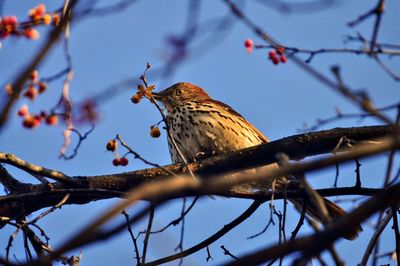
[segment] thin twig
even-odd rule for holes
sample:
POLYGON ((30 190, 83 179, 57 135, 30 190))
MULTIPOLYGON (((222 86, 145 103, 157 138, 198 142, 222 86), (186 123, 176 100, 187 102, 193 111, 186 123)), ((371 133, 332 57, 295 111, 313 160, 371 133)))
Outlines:
POLYGON ((224 227, 214 234, 208 238, 195 245, 190 248, 185 250, 182 252, 153 261, 145 264, 147 266, 157 265, 163 263, 175 260, 189 255, 208 246, 220 238, 234 228, 244 221, 254 213, 263 202, 264 201, 254 201, 248 209, 239 216, 229 223, 223 226, 224 227))
POLYGON ((391 211, 392 209, 393 217, 393 228, 395 236, 395 243, 396 259, 397 265, 400 265, 400 236, 398 218, 397 219, 398 212, 398 208, 392 206, 391 211))
POLYGON ((127 228, 132 240, 134 245, 135 257, 136 261, 138 266, 141 264, 140 259, 139 251, 137 243, 137 238, 135 238, 130 224, 129 221, 129 214, 124 210, 120 213, 125 216, 127 228))
MULTIPOLYGON (((364 254, 360 263, 361 266, 367 265, 368 260, 370 255, 375 247, 375 250, 379 249, 376 247, 379 242, 378 241, 381 234, 386 227, 390 220, 392 219, 393 215, 392 210, 388 210, 386 213, 385 217, 383 219, 379 219, 379 223, 376 225, 373 236, 371 238, 365 250, 364 254)), ((375 263, 371 264, 374 265, 374 264, 375 263)))
POLYGON ((142 264, 146 263, 145 262, 147 250, 149 238, 153 222, 154 218, 154 216, 155 206, 153 205, 150 210, 149 215, 148 223, 144 240, 142 255, 142 264))
POLYGON ((234 255, 227 249, 226 249, 224 245, 223 245, 219 247, 223 250, 224 254, 225 255, 226 255, 236 260, 239 260, 239 258, 234 255))

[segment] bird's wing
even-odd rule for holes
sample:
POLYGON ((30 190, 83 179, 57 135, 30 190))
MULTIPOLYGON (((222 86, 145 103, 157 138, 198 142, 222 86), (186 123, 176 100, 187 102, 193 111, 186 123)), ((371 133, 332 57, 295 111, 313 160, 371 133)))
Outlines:
POLYGON ((269 139, 255 127, 250 123, 241 115, 228 105, 222 102, 215 100, 211 99, 208 99, 204 102, 210 102, 218 104, 222 106, 225 110, 233 115, 237 116, 241 118, 243 122, 250 126, 259 136, 265 143, 269 142, 269 139))

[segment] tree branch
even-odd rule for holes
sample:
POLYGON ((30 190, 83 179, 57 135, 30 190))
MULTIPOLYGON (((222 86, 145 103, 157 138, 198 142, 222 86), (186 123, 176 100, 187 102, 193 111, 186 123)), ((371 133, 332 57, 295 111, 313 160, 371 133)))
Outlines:
MULTIPOLYGON (((341 138, 346 137, 347 141, 347 147, 339 147, 338 151, 351 149, 348 145, 354 145, 368 142, 373 143, 374 139, 396 133, 396 127, 390 126, 370 126, 372 127, 340 128, 297 135, 246 149, 209 158, 189 165, 192 170, 199 178, 204 179, 226 172, 237 171, 247 168, 252 168, 272 163, 277 162, 276 155, 283 152, 293 159, 299 159, 320 154, 333 152, 341 138)), ((52 206, 61 200, 65 193, 70 193, 71 197, 66 204, 83 204, 95 200, 123 196, 126 191, 146 183, 171 178, 164 170, 157 168, 149 168, 125 173, 109 175, 74 177, 80 184, 79 188, 73 188, 69 185, 58 182, 51 183, 51 190, 45 185, 29 185, 30 193, 22 195, 9 195, 0 197, 0 216, 16 217, 18 210, 12 205, 16 202, 23 205, 27 214, 45 207, 52 206)), ((163 167, 177 174, 185 174, 185 168, 180 164, 175 164, 163 167)), ((224 195, 235 196, 226 191, 224 195)), ((41 172, 37 173, 47 177, 46 173, 41 172)), ((382 145, 376 142, 376 146, 382 145)))

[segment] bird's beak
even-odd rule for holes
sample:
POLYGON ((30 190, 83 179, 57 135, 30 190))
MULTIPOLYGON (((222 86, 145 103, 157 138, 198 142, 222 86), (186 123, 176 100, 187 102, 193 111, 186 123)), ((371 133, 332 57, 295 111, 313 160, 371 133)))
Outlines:
POLYGON ((158 92, 152 92, 152 96, 153 96, 155 100, 160 101, 161 101, 165 98, 164 97, 161 92, 157 93, 158 92))

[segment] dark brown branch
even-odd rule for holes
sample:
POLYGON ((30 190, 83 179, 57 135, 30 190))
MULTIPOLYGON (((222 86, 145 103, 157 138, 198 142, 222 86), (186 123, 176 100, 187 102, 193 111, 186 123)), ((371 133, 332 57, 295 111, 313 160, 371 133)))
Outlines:
POLYGON ((328 225, 326 229, 309 236, 304 237, 278 245, 261 249, 246 256, 242 256, 240 261, 236 261, 226 264, 231 266, 246 265, 256 265, 272 259, 290 254, 297 251, 301 251, 302 255, 301 258, 305 260, 309 259, 312 256, 318 254, 323 250, 330 246, 334 242, 342 235, 349 232, 354 224, 359 224, 378 211, 385 209, 400 202, 400 198, 398 196, 400 192, 400 183, 389 188, 361 205, 356 209, 347 215, 330 225, 328 225), (314 243, 320 243, 317 245, 314 243))
MULTIPOLYGON (((370 126, 372 127, 341 128, 297 135, 254 147, 223 155, 215 156, 199 162, 190 164, 192 171, 202 178, 228 171, 236 171, 245 168, 255 167, 276 162, 276 154, 284 153, 293 159, 300 159, 310 156, 331 152, 343 136, 357 143, 364 142, 395 133, 396 127, 389 126, 370 126)), ((68 185, 57 182, 51 183, 52 191, 43 185, 29 185, 30 194, 4 196, 0 197, 0 216, 7 216, 14 217, 18 210, 12 205, 16 202, 23 205, 27 214, 45 207, 52 206, 61 200, 66 193, 70 192, 71 196, 67 204, 83 204, 94 200, 120 196, 126 191, 147 182, 165 179, 169 177, 162 169, 153 168, 118 174, 97 176, 75 177, 81 183, 80 188, 73 189, 68 185)), ((179 164, 165 166, 165 168, 177 174, 185 174, 184 168, 179 164)), ((47 176, 45 171, 42 175, 47 176)))
MULTIPOLYGON (((286 164, 277 169, 274 169, 266 173, 243 173, 234 178, 226 178, 226 175, 217 176, 206 181, 202 180, 194 180, 186 176, 180 176, 156 182, 150 182, 134 189, 129 192, 125 200, 121 201, 71 237, 71 239, 62 245, 58 249, 48 256, 40 258, 42 264, 53 260, 69 250, 89 244, 99 240, 108 238, 125 229, 125 222, 110 229, 101 228, 111 219, 118 214, 124 209, 134 204, 143 199, 148 199, 155 204, 165 203, 170 198, 180 197, 189 193, 196 193, 211 194, 223 191, 232 186, 285 176, 314 171, 334 165, 337 163, 350 161, 356 158, 362 158, 400 147, 400 145, 397 137, 390 136, 381 140, 379 145, 368 143, 370 144, 359 145, 356 149, 326 158, 317 159, 310 162, 286 164)), ((354 224, 347 224, 343 231, 335 232, 335 237, 348 234, 353 228, 354 224)), ((144 210, 131 219, 136 221, 145 215, 149 210, 144 210)), ((384 203, 396 204, 389 200, 384 203)), ((384 192, 392 190, 388 187, 384 192)), ((378 197, 377 200, 385 200, 378 197)), ((360 223, 355 220, 355 224, 360 223)))

